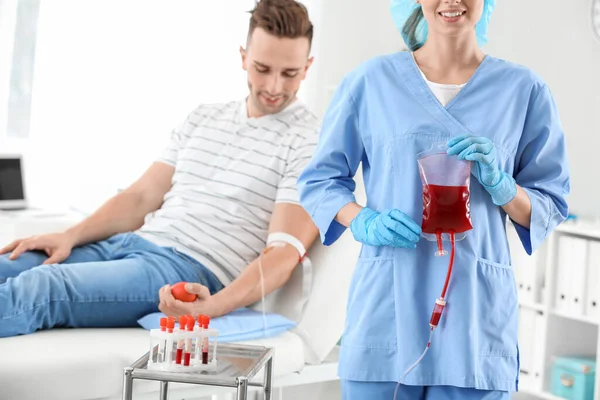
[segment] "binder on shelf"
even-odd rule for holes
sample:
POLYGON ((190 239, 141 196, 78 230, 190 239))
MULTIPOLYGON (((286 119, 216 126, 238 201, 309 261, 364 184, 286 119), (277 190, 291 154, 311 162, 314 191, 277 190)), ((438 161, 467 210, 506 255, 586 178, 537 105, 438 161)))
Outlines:
POLYGON ((543 313, 539 311, 534 311, 534 334, 532 354, 532 370, 533 374, 532 381, 532 388, 536 391, 542 391, 543 385, 544 357, 544 337, 546 329, 546 319, 543 313))
POLYGON ((536 302, 536 278, 537 274, 536 265, 537 256, 530 256, 526 253, 515 229, 511 226, 507 230, 507 236, 511 257, 511 262, 514 271, 518 294, 519 302, 532 304, 536 302))
POLYGON ((585 296, 585 304, 584 311, 585 315, 600 321, 600 241, 590 241, 588 249, 587 271, 586 282, 587 286, 585 296))
POLYGON ((567 313, 579 312, 579 316, 583 314, 582 309, 576 306, 580 306, 583 289, 583 283, 581 271, 585 268, 585 260, 587 248, 587 241, 581 238, 564 235, 560 235, 557 241, 557 245, 558 257, 556 265, 556 286, 554 307, 557 311, 567 313))
POLYGON ((524 291, 522 299, 523 301, 531 304, 536 303, 536 296, 535 296, 537 284, 536 280, 537 272, 537 253, 529 256, 522 247, 522 254, 521 258, 523 262, 524 267, 522 273, 523 277, 524 291))
POLYGON ((585 294, 587 287, 586 280, 586 276, 588 252, 588 240, 583 238, 572 237, 572 242, 569 246, 568 255, 569 263, 566 264, 571 274, 571 283, 569 305, 569 313, 573 315, 584 316, 585 294))
POLYGON ((519 322, 518 337, 520 361, 520 372, 528 383, 532 383, 534 372, 533 368, 534 364, 533 360, 534 352, 533 354, 535 329, 535 311, 529 308, 521 307, 519 310, 519 322))

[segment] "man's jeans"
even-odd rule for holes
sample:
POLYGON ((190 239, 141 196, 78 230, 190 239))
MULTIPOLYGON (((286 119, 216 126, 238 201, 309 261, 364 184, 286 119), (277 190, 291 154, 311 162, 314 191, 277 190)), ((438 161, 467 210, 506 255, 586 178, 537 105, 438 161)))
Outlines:
POLYGON ((58 327, 137 327, 137 320, 147 314, 158 311, 158 290, 165 285, 183 281, 200 283, 208 287, 212 294, 224 287, 212 273, 195 260, 171 248, 159 247, 133 233, 114 235, 107 240, 73 249, 70 257, 61 264, 41 265, 47 257, 44 252, 27 252, 14 261, 8 259, 9 254, 0 256, 0 337, 31 333, 37 330, 58 327))

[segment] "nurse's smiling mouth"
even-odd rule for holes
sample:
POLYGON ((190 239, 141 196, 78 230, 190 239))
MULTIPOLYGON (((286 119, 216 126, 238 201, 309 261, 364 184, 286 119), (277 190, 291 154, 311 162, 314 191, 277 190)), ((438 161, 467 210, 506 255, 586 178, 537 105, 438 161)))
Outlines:
POLYGON ((464 10, 445 10, 437 13, 439 14, 437 15, 441 16, 443 21, 450 23, 454 23, 460 21, 466 15, 466 11, 464 10))

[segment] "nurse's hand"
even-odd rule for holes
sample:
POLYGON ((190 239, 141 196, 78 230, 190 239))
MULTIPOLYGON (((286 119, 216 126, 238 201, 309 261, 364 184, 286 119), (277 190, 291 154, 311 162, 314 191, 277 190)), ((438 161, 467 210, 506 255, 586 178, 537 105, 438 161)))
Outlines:
POLYGON ((396 209, 387 210, 381 213, 365 207, 359 213, 351 222, 350 229, 355 239, 364 244, 374 246, 387 246, 409 248, 416 248, 416 244, 419 240, 421 232, 420 226, 413 221, 404 213, 396 209))
POLYGON ((502 206, 508 203, 516 196, 517 190, 516 183, 512 177, 499 169, 496 154, 496 150, 492 141, 488 138, 469 135, 463 135, 450 139, 447 143, 448 149, 446 154, 453 155, 457 155, 459 159, 473 162, 472 173, 492 197, 493 202, 497 205, 502 206))
POLYGON ((475 166, 472 171, 474 175, 483 186, 495 186, 499 181, 501 177, 496 158, 496 150, 492 141, 487 138, 467 135, 463 135, 450 139, 447 143, 448 149, 446 154, 453 155, 457 155, 459 159, 474 162, 475 166))

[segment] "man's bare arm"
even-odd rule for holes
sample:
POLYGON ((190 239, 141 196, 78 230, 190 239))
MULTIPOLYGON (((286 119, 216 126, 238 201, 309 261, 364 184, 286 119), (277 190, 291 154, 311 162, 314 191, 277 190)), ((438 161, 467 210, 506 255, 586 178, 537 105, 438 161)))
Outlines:
MULTIPOLYGON (((258 259, 254 259, 238 278, 211 298, 211 305, 216 315, 223 315, 241 307, 244 307, 261 299, 262 293, 258 259)), ((318 231, 311 218, 301 206, 288 203, 278 203, 275 207, 269 229, 269 233, 284 232, 296 237, 308 250, 317 237, 318 231)), ((263 255, 261 264, 263 273, 265 294, 272 292, 282 286, 287 282, 298 263, 299 257, 297 250, 287 243, 284 247, 275 247, 263 255)))
POLYGON ((11 252, 9 259, 14 260, 27 251, 39 250, 44 252, 49 256, 43 264, 60 263, 68 257, 74 247, 105 239, 114 234, 132 231, 141 226, 146 214, 156 210, 161 206, 165 193, 170 189, 174 168, 166 164, 156 162, 137 181, 125 190, 107 201, 103 206, 90 216, 78 224, 62 232, 17 239, 0 249, 0 254, 11 252))

